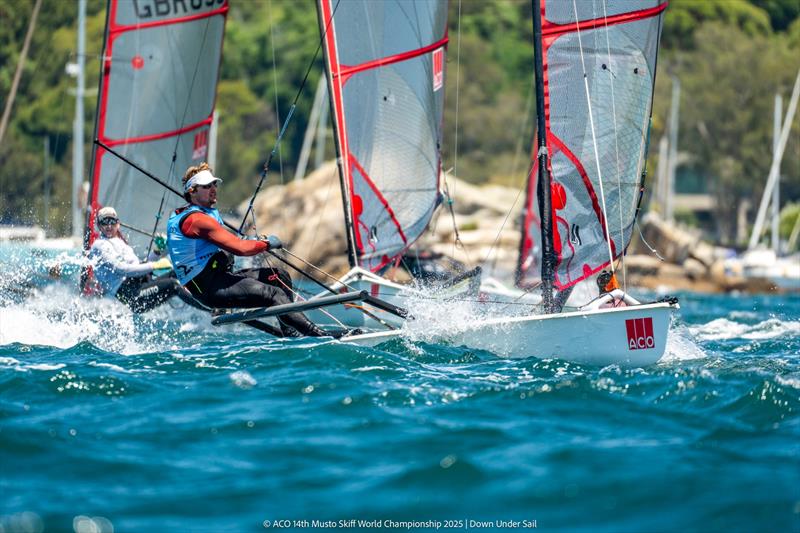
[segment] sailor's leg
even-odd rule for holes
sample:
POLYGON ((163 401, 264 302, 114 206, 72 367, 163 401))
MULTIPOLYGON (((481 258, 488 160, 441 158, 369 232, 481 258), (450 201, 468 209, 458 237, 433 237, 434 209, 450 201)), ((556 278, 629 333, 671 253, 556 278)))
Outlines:
POLYGON ((265 267, 261 268, 238 270, 235 274, 241 275, 255 279, 266 284, 278 287, 285 293, 290 300, 294 301, 294 294, 292 290, 293 286, 292 279, 286 270, 279 268, 270 268, 265 267))
POLYGON ((162 304, 168 299, 183 290, 176 278, 164 277, 147 282, 141 284, 138 291, 127 303, 132 310, 137 313, 141 313, 149 311, 162 304))

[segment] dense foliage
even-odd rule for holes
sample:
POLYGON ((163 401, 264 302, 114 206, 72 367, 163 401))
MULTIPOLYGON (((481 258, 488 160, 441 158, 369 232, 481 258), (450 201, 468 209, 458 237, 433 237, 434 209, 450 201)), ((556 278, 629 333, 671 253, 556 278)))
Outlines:
MULTIPOLYGON (((732 241, 737 205, 746 198, 757 205, 771 161, 773 102, 775 92, 783 93, 785 108, 800 61, 800 3, 794 0, 672 0, 668 9, 661 44, 652 135, 655 143, 665 132, 672 75, 682 82, 680 144, 687 166, 702 177, 706 189, 718 198, 717 234, 725 241, 732 241)), ((217 172, 226 178, 224 199, 229 207, 251 193, 289 107, 299 89, 309 63, 314 65, 298 100, 298 107, 269 177, 271 184, 292 179, 322 64, 321 54, 315 56, 319 40, 316 10, 311 0, 233 0, 227 25, 218 101, 220 128, 217 172)), ((527 168, 533 130, 531 3, 527 0, 451 0, 443 164, 474 183, 491 181, 520 187, 527 168)), ((48 225, 56 232, 69 231, 72 123, 74 112, 74 80, 65 73, 66 62, 75 61, 77 2, 44 0, 9 127, 0 147, 0 221, 42 222, 45 154, 45 141, 48 137, 48 173, 53 199, 48 225)), ((0 0, 0 106, 6 103, 34 0, 0 0)), ((92 139, 97 81, 105 15, 105 1, 89 0, 87 27, 87 84, 85 140, 92 139)), ((796 118, 783 165, 783 201, 800 199, 800 145, 796 118)), ((650 168, 655 168, 656 150, 651 150, 650 168)), ((326 155, 333 157, 333 145, 329 141, 326 155)), ((87 170, 91 149, 86 143, 87 170)))

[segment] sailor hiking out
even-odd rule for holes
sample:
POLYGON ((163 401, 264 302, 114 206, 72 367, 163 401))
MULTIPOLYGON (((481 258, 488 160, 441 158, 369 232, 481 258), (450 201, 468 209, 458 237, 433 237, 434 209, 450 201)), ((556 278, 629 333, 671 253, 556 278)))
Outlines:
MULTIPOLYGON (((225 229, 219 212, 214 207, 217 202, 218 187, 222 180, 214 176, 208 163, 188 167, 182 180, 184 198, 189 204, 176 210, 170 217, 167 224, 167 247, 179 282, 190 291, 197 300, 212 308, 259 308, 287 304, 293 301, 292 280, 285 270, 278 268, 256 268, 233 271, 233 256, 252 256, 282 247, 281 239, 273 235, 253 240, 240 239, 225 229)), ((279 320, 283 336, 329 336, 340 337, 350 333, 346 329, 325 331, 309 321, 300 311, 281 315, 279 320)))
POLYGON ((88 254, 88 261, 93 271, 93 282, 92 291, 97 294, 110 297, 114 297, 127 305, 136 313, 146 312, 158 306, 173 296, 186 292, 174 277, 168 276, 153 278, 151 273, 155 270, 172 268, 168 258, 157 259, 157 254, 150 258, 158 260, 141 263, 132 248, 126 241, 120 230, 120 220, 114 207, 106 206, 99 210, 96 217, 100 235, 94 242, 88 254))

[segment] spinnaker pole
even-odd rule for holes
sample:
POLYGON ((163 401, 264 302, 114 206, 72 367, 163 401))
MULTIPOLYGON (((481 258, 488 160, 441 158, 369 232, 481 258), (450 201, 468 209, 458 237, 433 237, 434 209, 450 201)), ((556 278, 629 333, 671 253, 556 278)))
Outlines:
POLYGON ((545 313, 552 313, 556 311, 553 298, 555 259, 553 239, 551 197, 551 179, 548 169, 549 165, 548 158, 545 112, 545 98, 543 72, 543 54, 541 10, 540 0, 533 0, 534 67, 537 114, 537 127, 538 149, 536 156, 538 161, 537 195, 541 220, 541 237, 542 259, 541 271, 543 303, 545 313))

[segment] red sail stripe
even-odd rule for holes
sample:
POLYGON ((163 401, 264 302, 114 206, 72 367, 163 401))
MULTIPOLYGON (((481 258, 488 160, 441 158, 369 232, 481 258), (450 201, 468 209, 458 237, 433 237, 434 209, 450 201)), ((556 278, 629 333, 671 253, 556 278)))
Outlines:
POLYGON ((422 48, 401 53, 381 58, 353 66, 340 65, 340 70, 338 74, 343 77, 343 84, 354 74, 360 72, 396 63, 424 55, 437 49, 447 45, 449 38, 446 33, 443 38, 436 42, 422 48))
MULTIPOLYGON (((116 23, 116 17, 113 18, 108 32, 113 35, 129 31, 146 29, 168 25, 178 24, 202 19, 222 14, 226 15, 229 9, 227 2, 224 6, 208 12, 161 20, 132 25, 122 25, 116 23)), ((115 11, 114 15, 116 15, 116 8, 115 11)))
POLYGON ((380 201, 390 218, 397 228, 398 233, 404 243, 409 242, 403 231, 402 227, 397 218, 393 210, 386 199, 366 171, 352 154, 350 154, 350 159, 353 165, 359 172, 380 201))
MULTIPOLYGON (((653 17, 660 15, 666 8, 668 3, 666 2, 653 8, 631 12, 619 14, 608 17, 587 20, 576 23, 556 24, 551 22, 542 17, 542 32, 543 36, 550 36, 593 29, 599 27, 603 27, 635 21, 653 17)), ((544 5, 542 5, 542 12, 544 15, 544 5)))
POLYGON ((194 124, 178 129, 156 134, 147 135, 136 137, 131 137, 114 140, 108 139, 104 137, 100 138, 104 143, 111 147, 119 145, 146 142, 177 136, 187 132, 192 131, 205 126, 210 126, 213 120, 213 113, 205 119, 194 124))

